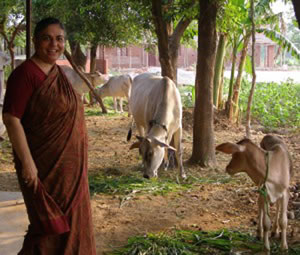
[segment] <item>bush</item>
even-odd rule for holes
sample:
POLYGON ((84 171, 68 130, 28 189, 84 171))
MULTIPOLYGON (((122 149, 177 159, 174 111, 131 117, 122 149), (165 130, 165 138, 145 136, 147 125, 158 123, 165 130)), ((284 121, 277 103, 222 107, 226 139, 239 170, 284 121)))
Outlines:
MULTIPOLYGON (((300 128, 300 106, 299 102, 300 94, 300 84, 296 84, 291 80, 286 81, 279 84, 274 82, 268 83, 257 83, 253 99, 251 112, 252 116, 260 122, 264 126, 268 128, 289 127, 300 128)), ((244 80, 242 86, 239 104, 242 110, 242 116, 245 117, 247 108, 249 93, 252 83, 244 80)))

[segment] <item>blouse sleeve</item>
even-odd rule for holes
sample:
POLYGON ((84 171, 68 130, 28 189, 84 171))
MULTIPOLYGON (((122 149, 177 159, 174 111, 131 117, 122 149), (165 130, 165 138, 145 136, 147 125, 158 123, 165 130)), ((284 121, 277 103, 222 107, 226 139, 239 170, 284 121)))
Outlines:
POLYGON ((8 79, 7 84, 6 93, 5 93, 3 109, 3 113, 9 113, 17 118, 21 119, 24 114, 26 107, 35 88, 43 81, 44 77, 35 69, 36 67, 31 63, 29 62, 22 64, 14 70, 8 79))

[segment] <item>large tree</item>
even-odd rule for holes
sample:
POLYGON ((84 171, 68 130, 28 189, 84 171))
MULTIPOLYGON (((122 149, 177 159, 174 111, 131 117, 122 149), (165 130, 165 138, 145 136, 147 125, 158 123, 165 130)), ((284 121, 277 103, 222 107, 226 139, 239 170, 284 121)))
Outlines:
POLYGON ((177 72, 178 52, 180 45, 180 41, 185 31, 189 25, 195 17, 193 10, 195 7, 195 0, 185 1, 180 1, 170 0, 166 1, 158 0, 152 0, 152 16, 155 28, 155 30, 158 42, 159 58, 162 70, 161 69, 162 76, 167 76, 173 80, 173 81, 177 82, 177 72), (176 8, 180 8, 179 16, 171 12, 176 8), (177 19, 175 24, 174 20, 177 19))
POLYGON ((213 86, 214 68, 216 49, 216 26, 217 12, 220 1, 216 0, 200 0, 200 7, 199 11, 200 13, 198 21, 198 32, 199 36, 198 41, 198 54, 195 89, 196 95, 194 114, 193 141, 193 151, 190 160, 191 163, 196 163, 204 167, 215 165, 215 144, 213 120, 213 86))
POLYGON ((21 35, 25 30, 26 26, 25 25, 25 20, 24 16, 25 12, 25 1, 19 0, 1 0, 0 5, 0 34, 3 38, 6 43, 11 59, 11 69, 13 70, 15 66, 15 51, 16 41, 17 37, 21 35))

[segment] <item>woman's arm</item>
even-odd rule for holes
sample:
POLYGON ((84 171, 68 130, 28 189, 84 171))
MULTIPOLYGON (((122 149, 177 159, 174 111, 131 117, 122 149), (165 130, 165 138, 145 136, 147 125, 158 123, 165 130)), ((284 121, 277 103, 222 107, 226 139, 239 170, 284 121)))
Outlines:
POLYGON ((22 176, 25 182, 29 186, 33 186, 35 191, 36 191, 38 183, 37 170, 36 166, 34 162, 28 145, 23 127, 21 123, 20 119, 8 113, 3 113, 3 123, 5 124, 11 144, 22 164, 22 176))

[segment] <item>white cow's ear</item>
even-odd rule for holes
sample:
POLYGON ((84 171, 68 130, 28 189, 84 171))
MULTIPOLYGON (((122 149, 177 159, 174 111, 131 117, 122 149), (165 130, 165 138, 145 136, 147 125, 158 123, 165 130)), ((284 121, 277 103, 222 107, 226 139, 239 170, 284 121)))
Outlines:
POLYGON ((137 134, 136 138, 140 141, 138 142, 142 142, 144 138, 145 137, 139 136, 137 134))
POLYGON ((140 141, 134 143, 130 146, 130 150, 137 148, 139 148, 141 143, 140 141))
POLYGON ((175 151, 177 150, 173 147, 161 141, 156 138, 152 138, 152 141, 154 145, 159 146, 170 149, 175 151))
POLYGON ((241 152, 245 150, 244 146, 233 143, 227 142, 228 143, 224 143, 217 146, 216 149, 218 151, 220 151, 227 154, 232 154, 237 152, 241 152))

